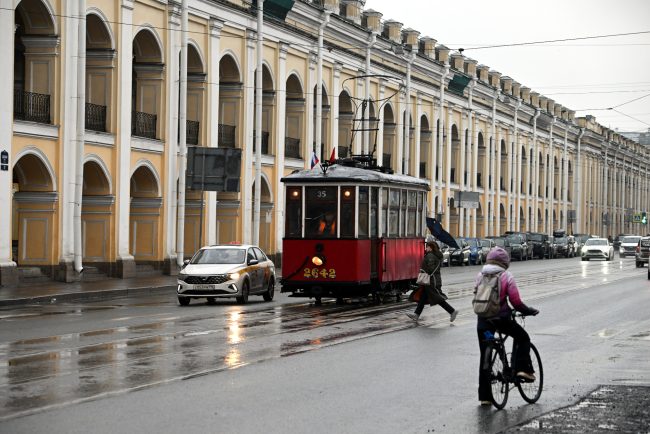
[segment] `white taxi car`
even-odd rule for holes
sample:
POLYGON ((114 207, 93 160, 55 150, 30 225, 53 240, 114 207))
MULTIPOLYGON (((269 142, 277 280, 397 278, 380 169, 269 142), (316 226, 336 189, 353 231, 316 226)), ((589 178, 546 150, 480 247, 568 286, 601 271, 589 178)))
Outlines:
POLYGON ((581 257, 582 261, 588 261, 591 259, 604 259, 608 261, 612 260, 614 256, 614 252, 613 247, 606 238, 590 238, 586 240, 584 245, 581 250, 581 257))
POLYGON ((191 260, 187 261, 178 276, 177 296, 180 305, 187 306, 192 298, 206 298, 210 304, 217 298, 235 297, 239 304, 246 304, 250 295, 261 295, 265 301, 273 300, 276 278, 274 264, 259 247, 251 245, 217 245, 200 248, 194 255, 191 260))

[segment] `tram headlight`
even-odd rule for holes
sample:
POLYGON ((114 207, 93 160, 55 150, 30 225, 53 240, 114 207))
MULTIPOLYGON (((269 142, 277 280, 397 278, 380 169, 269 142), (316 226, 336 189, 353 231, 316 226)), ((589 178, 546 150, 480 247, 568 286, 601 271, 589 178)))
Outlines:
POLYGON ((324 261, 325 263, 324 257, 316 255, 312 257, 311 262, 316 266, 320 266, 324 264, 324 261))

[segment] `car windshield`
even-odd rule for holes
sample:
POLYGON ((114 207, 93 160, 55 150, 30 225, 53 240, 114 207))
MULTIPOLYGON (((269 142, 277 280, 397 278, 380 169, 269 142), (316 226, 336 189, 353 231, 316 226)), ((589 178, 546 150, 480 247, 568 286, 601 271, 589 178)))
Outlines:
POLYGON ((478 245, 478 241, 474 239, 470 239, 466 240, 467 245, 471 247, 477 247, 478 245))
POLYGON ((541 234, 532 234, 528 237, 533 241, 542 241, 543 237, 541 234))
POLYGON ((627 236, 629 237, 624 237, 621 241, 621 243, 630 244, 637 244, 641 237, 633 237, 627 236))
POLYGON ((585 243, 585 245, 592 246, 604 246, 608 245, 608 241, 605 239, 588 239, 585 243))
POLYGON ((505 240, 501 238, 495 238, 493 240, 497 246, 505 246, 505 240))
POLYGON ((198 251, 191 261, 191 264, 239 264, 244 262, 245 254, 245 250, 240 248, 228 248, 224 249, 202 249, 198 251))
POLYGON ((488 240, 481 240, 480 242, 480 246, 483 247, 488 247, 488 248, 492 246, 492 243, 488 240))
POLYGON ((568 242, 568 241, 567 237, 559 237, 555 239, 556 243, 561 244, 567 244, 568 242))
POLYGON ((518 235, 509 235, 507 238, 511 244, 521 244, 522 242, 522 237, 518 235))

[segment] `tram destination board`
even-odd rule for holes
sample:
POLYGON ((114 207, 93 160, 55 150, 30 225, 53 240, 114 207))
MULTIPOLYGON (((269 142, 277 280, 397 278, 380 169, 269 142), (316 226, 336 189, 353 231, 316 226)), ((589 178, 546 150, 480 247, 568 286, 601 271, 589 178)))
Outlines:
POLYGON ((241 149, 233 148, 217 148, 194 146, 188 146, 188 153, 186 179, 187 188, 199 191, 240 192, 241 153, 241 149))

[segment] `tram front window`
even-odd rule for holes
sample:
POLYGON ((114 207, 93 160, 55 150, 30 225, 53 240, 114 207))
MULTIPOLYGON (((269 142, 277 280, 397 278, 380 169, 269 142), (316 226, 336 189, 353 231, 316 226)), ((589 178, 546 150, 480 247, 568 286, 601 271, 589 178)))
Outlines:
POLYGON ((337 187, 307 187, 305 194, 305 237, 337 237, 337 223, 336 219, 337 207, 337 187))

